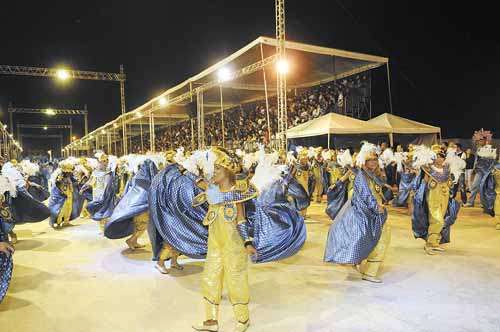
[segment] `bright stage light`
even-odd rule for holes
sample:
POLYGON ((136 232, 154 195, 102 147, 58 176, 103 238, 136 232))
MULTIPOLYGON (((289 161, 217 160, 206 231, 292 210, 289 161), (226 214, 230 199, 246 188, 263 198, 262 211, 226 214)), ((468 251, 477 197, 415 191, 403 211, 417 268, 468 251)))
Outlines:
POLYGON ((137 112, 135 116, 137 117, 135 118, 140 118, 144 115, 140 112, 137 112))
POLYGON ((44 125, 43 130, 47 130, 48 128, 49 127, 45 126, 44 125))
POLYGON ((218 73, 217 73, 219 81, 220 82, 224 82, 229 80, 232 78, 232 74, 230 70, 228 68, 224 67, 220 69, 219 69, 218 73))
POLYGON ((75 136, 73 136, 72 139, 74 141, 78 138, 75 136))
POLYGON ((106 134, 106 130, 102 130, 101 132, 102 134, 106 134))
POLYGON ((53 109, 49 108, 47 109, 46 109, 45 113, 48 115, 55 115, 56 113, 53 109))
POLYGON ((56 74, 58 79, 63 81, 68 79, 69 77, 70 76, 68 71, 64 69, 59 69, 56 74))
POLYGON ((281 59, 277 62, 276 66, 278 73, 283 74, 287 74, 289 71, 289 64, 287 60, 285 59, 281 59))
POLYGON ((160 106, 164 106, 167 105, 168 102, 166 98, 165 97, 161 97, 159 100, 159 102, 160 106))

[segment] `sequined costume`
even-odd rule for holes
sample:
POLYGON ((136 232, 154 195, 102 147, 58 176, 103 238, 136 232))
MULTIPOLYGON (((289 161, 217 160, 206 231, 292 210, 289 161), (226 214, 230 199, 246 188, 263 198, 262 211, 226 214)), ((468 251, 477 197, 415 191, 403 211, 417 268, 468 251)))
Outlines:
POLYGON ((409 170, 406 170, 400 173, 400 179, 398 192, 395 198, 392 202, 393 207, 408 207, 408 202, 410 199, 412 190, 413 190, 416 177, 415 173, 414 173, 409 170))
MULTIPOLYGON (((312 173, 310 169, 309 164, 305 164, 297 163, 292 171, 292 173, 297 183, 301 185, 306 192, 310 201, 313 190, 315 181, 312 173)), ((300 212, 302 216, 306 216, 307 208, 303 208, 300 212)))
MULTIPOLYGON (((12 275, 13 267, 13 262, 12 255, 7 256, 4 252, 0 252, 0 303, 2 302, 6 294, 9 287, 12 275)), ((8 242, 8 230, 6 230, 7 226, 2 216, 4 212, 2 207, 2 212, 0 215, 0 242, 8 242)))
POLYGON ((331 226, 328 235, 324 258, 326 262, 357 265, 363 263, 359 269, 363 276, 376 277, 385 257, 385 253, 389 245, 391 235, 389 226, 386 222, 387 218, 387 211, 380 212, 378 207, 382 204, 383 196, 382 189, 375 176, 364 170, 359 170, 355 176, 351 204, 346 207, 331 226))
POLYGON ((451 226, 455 223, 458 213, 460 207, 458 202, 450 197, 450 174, 448 168, 444 167, 442 172, 437 171, 432 167, 422 169, 416 181, 416 190, 414 198, 414 207, 412 217, 412 227, 415 238, 421 238, 425 240, 428 247, 435 248, 441 244, 450 242, 450 234, 451 226))
POLYGON ((500 164, 496 164, 496 165, 492 173, 495 183, 495 199, 494 210, 496 222, 496 229, 500 231, 500 164))
POLYGON ((328 188, 328 183, 329 179, 328 174, 326 171, 325 162, 321 159, 315 158, 312 163, 311 172, 314 178, 314 185, 311 192, 312 199, 317 203, 321 203, 323 194, 324 194, 326 188, 328 188))
POLYGON ((83 200, 79 194, 76 180, 70 176, 65 176, 61 173, 55 181, 55 184, 51 186, 51 195, 49 201, 48 207, 51 213, 49 224, 53 227, 62 226, 79 217, 83 206, 83 200))
POLYGON ((149 208, 148 197, 151 184, 154 177, 158 172, 156 165, 151 160, 147 159, 140 165, 138 170, 134 176, 128 182, 120 200, 114 209, 105 227, 104 234, 107 238, 114 239, 122 238, 130 235, 136 232, 141 233, 147 229, 149 218, 149 208))
POLYGON ((87 208, 93 220, 100 221, 107 220, 112 214, 115 206, 116 198, 115 176, 112 171, 95 170, 92 174, 89 183, 92 188, 92 201, 88 202, 87 208))

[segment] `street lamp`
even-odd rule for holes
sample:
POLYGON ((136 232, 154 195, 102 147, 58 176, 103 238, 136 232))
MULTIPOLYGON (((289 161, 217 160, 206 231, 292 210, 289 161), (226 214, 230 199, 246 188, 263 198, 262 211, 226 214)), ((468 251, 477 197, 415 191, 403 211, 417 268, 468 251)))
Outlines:
POLYGON ((47 130, 48 128, 49 127, 45 126, 44 125, 43 130, 47 130))
POLYGON ((287 74, 289 71, 289 64, 287 60, 285 59, 280 59, 279 61, 278 59, 276 66, 278 73, 283 74, 287 74))
POLYGON ((70 76, 68 71, 64 69, 59 69, 56 74, 58 79, 64 81, 68 79, 69 77, 70 76))
POLYGON ((164 106, 167 105, 168 102, 166 98, 165 97, 161 97, 159 100, 159 102, 160 106, 164 106))
POLYGON ((231 71, 226 67, 224 67, 220 69, 217 74, 218 76, 219 82, 224 82, 230 80, 232 77, 231 71))

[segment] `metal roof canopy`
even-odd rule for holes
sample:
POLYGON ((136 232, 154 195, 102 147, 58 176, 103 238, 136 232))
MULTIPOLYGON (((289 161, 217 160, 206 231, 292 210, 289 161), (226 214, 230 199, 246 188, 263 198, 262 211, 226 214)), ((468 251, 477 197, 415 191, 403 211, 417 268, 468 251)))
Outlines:
MULTIPOLYGON (((266 100, 266 86, 269 99, 276 94, 276 74, 275 67, 277 42, 275 38, 261 37, 196 75, 173 87, 133 110, 98 128, 70 145, 92 140, 104 130, 119 130, 122 123, 132 126, 139 126, 141 121, 148 128, 149 115, 153 113, 155 126, 166 125, 189 119, 190 104, 194 102, 194 110, 196 110, 196 94, 202 91, 204 111, 206 115, 221 111, 221 93, 223 101, 223 110, 234 108, 244 104, 266 100), (219 81, 218 73, 221 68, 226 68, 231 75, 230 79, 224 82, 219 81), (165 99, 167 104, 161 104, 165 99)), ((297 89, 306 88, 329 82, 379 67, 388 63, 389 58, 289 41, 285 43, 287 59, 290 64, 290 69, 287 75, 287 89, 297 89)))

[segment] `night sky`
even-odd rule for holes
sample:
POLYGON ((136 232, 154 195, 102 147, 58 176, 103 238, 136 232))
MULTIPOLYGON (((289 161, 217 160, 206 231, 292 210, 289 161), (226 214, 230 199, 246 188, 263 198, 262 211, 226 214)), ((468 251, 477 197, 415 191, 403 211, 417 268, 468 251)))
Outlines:
MULTIPOLYGON (((120 64, 124 64, 128 78, 126 89, 128 110, 135 108, 161 92, 195 74, 240 48, 261 35, 274 36, 274 0, 230 1, 211 0, 207 1, 42 1, 37 2, 11 1, 2 4, 0 15, 0 29, 2 37, 0 64, 52 67, 64 65, 73 69, 118 72, 120 64)), ((390 57, 394 113, 443 127, 443 137, 470 137, 474 129, 482 127, 494 129, 499 120, 500 98, 500 41, 497 22, 497 11, 488 7, 489 2, 397 1, 317 1, 289 1, 287 5, 287 39, 390 57)), ((7 106, 10 101, 16 106, 80 108, 87 103, 91 130, 120 114, 118 83, 85 81, 57 82, 49 79, 8 76, 0 76, 0 107, 2 122, 8 123, 7 106)), ((43 118, 17 117, 21 123, 49 123, 43 118)), ((59 118, 52 123, 68 122, 67 118, 59 118)), ((380 108, 373 111, 377 114, 388 111, 380 108)), ((74 130, 81 136, 81 127, 74 130)))

